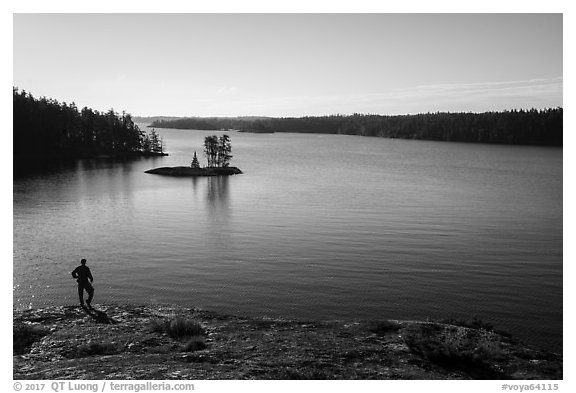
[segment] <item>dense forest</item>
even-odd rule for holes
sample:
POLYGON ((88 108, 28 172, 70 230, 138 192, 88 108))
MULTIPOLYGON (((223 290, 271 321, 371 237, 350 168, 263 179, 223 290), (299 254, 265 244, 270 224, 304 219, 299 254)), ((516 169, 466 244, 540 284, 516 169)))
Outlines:
POLYGON ((563 108, 539 110, 515 110, 500 112, 470 113, 431 113, 411 115, 398 115, 394 116, 353 114, 349 116, 337 115, 319 117, 277 118, 264 117, 206 118, 197 117, 172 120, 157 120, 152 123, 153 127, 208 130, 236 129, 251 132, 296 132, 357 135, 393 138, 486 143, 561 146, 563 142, 563 108))
POLYGON ((85 107, 79 110, 74 103, 68 104, 44 97, 37 99, 29 93, 13 88, 13 146, 14 162, 21 165, 73 158, 86 158, 104 155, 119 157, 150 155, 163 155, 163 141, 154 130, 148 134, 140 130, 134 123, 130 114, 123 112, 119 114, 112 109, 104 113, 85 107))

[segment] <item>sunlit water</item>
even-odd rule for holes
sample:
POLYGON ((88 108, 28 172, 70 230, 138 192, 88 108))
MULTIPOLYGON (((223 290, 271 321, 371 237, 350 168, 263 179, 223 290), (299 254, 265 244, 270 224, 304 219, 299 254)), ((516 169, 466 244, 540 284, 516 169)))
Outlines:
POLYGON ((174 178, 145 174, 146 169, 161 166, 189 165, 195 149, 201 158, 203 137, 217 132, 174 130, 159 130, 167 145, 170 157, 129 161, 85 160, 74 166, 14 180, 14 307, 77 304, 75 283, 70 274, 81 258, 87 258, 95 279, 95 302, 140 304, 173 303, 231 313, 318 319, 433 319, 478 317, 535 345, 562 351, 562 150, 554 148, 518 147, 384 139, 352 136, 294 134, 247 134, 230 132, 234 157, 231 163, 241 168, 245 174, 218 178, 174 178))

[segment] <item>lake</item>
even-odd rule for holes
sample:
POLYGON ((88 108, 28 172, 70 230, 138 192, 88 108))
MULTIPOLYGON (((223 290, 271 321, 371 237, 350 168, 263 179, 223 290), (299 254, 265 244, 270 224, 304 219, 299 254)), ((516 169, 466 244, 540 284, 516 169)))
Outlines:
POLYGON ((161 166, 189 165, 195 150, 203 165, 202 145, 205 136, 223 132, 157 129, 166 144, 169 157, 128 160, 86 160, 43 173, 16 178, 13 183, 14 269, 13 303, 15 308, 77 304, 76 284, 69 273, 86 257, 95 279, 95 303, 161 304, 171 303, 236 314, 308 319, 482 319, 532 345, 562 352, 563 261, 562 149, 386 139, 355 136, 280 133, 260 134, 230 132, 234 157, 231 163, 245 171, 240 176, 206 178, 175 178, 144 174, 145 170, 161 166))

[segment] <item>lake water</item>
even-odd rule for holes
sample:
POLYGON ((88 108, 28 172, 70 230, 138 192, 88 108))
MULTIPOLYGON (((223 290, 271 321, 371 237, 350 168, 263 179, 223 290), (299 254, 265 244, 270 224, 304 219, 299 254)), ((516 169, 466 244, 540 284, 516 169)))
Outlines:
POLYGON ((174 178, 145 174, 144 170, 160 166, 189 165, 195 149, 203 162, 201 151, 204 137, 218 132, 161 129, 170 157, 126 161, 86 160, 50 172, 14 179, 14 308, 77 304, 76 284, 69 273, 86 257, 95 277, 95 303, 161 304, 171 303, 239 314, 322 319, 408 319, 481 318, 533 345, 562 352, 562 149, 398 140, 352 136, 303 134, 249 134, 230 132, 234 156, 232 164, 241 168, 245 174, 218 178, 174 178))

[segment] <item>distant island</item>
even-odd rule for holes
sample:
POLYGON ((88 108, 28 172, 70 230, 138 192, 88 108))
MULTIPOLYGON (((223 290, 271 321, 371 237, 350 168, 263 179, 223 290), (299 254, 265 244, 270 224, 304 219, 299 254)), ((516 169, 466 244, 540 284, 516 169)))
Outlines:
POLYGON ((223 130, 236 129, 242 132, 269 133, 274 132, 337 134, 393 138, 461 142, 524 145, 563 146, 563 109, 559 107, 546 109, 513 110, 498 112, 470 113, 429 113, 409 115, 383 115, 363 114, 274 118, 270 117, 192 117, 173 119, 159 119, 152 122, 150 127, 204 130, 223 130))

